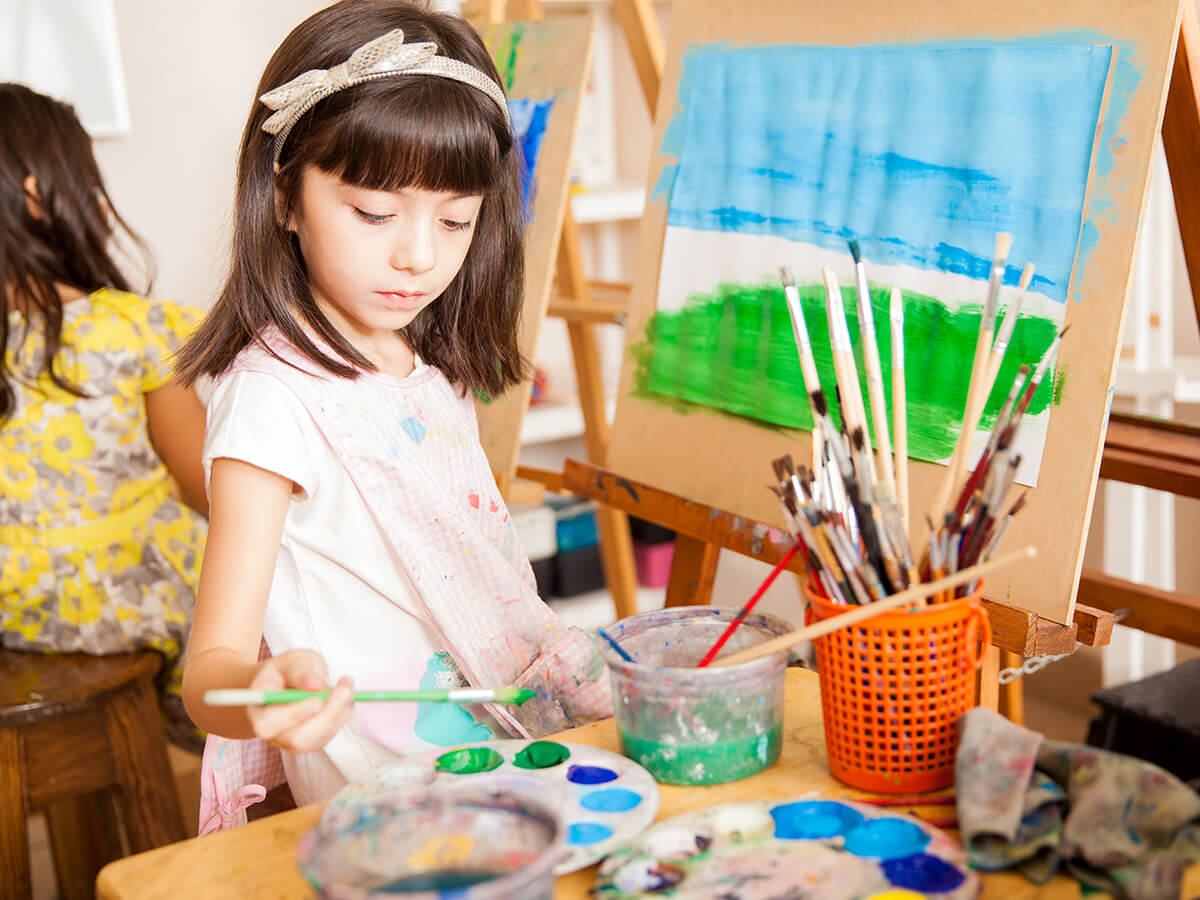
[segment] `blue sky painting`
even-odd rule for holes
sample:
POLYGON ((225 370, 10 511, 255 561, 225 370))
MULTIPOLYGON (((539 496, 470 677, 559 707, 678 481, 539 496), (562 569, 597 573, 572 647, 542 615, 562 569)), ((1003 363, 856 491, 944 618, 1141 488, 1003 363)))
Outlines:
MULTIPOLYGON (((679 157, 671 175, 669 224, 696 229, 769 234, 839 250, 856 237, 871 260, 987 278, 996 231, 1012 233, 1017 259, 1036 253, 1037 274, 1034 289, 1059 302, 1064 302, 1078 244, 1087 179, 1112 52, 1110 45, 1016 45, 824 47, 781 45, 735 49, 721 44, 688 51, 679 95, 685 107, 672 123, 663 150, 679 157)), ((1014 265, 1008 275, 1015 285, 1021 266, 1014 265)))

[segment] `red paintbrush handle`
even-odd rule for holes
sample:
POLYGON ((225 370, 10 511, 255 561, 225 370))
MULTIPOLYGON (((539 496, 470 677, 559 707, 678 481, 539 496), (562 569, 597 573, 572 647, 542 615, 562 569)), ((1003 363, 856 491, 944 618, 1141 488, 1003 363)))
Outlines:
POLYGON ((758 602, 782 570, 786 567, 797 551, 800 545, 797 540, 785 553, 751 598, 730 623, 714 645, 699 662, 697 667, 706 667, 711 663, 739 625, 758 602))

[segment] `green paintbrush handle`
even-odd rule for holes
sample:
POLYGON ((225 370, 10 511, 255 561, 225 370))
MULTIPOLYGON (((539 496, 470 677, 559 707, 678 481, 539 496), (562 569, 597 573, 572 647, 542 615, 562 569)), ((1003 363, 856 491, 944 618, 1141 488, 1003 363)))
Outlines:
MULTIPOLYGON (((494 688, 467 688, 412 690, 375 690, 355 691, 353 698, 354 702, 429 702, 490 703, 519 705, 536 696, 536 691, 510 687, 494 688)), ((250 689, 209 690, 205 695, 205 702, 212 706, 238 706, 271 705, 298 702, 311 698, 326 698, 331 690, 312 691, 288 689, 266 691, 250 689)))

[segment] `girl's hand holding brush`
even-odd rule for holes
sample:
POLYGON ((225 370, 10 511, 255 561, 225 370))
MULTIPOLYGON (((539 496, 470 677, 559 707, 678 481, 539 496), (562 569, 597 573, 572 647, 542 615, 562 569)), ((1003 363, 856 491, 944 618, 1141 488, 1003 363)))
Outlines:
MULTIPOLYGON (((326 699, 310 698, 295 703, 267 706, 249 706, 246 710, 257 736, 281 750, 296 753, 304 753, 322 749, 349 720, 353 706, 353 683, 349 677, 343 677, 333 688, 326 699)), ((320 655, 310 650, 292 650, 264 661, 248 687, 253 690, 297 689, 318 691, 330 688, 326 664, 320 655)))

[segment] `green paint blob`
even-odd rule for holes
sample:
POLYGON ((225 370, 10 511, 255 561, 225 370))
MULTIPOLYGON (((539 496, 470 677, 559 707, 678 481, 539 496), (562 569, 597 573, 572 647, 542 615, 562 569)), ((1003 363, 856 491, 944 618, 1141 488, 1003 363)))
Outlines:
MULTIPOLYGON (((784 428, 812 430, 813 422, 782 287, 776 284, 721 283, 713 292, 693 295, 681 310, 656 313, 647 323, 643 341, 633 347, 634 394, 680 411, 717 410, 784 428)), ((960 430, 982 311, 977 303, 952 310, 935 297, 906 291, 904 297, 909 456, 933 462, 951 457, 960 430)), ((991 429, 1021 364, 1036 365, 1060 328, 1055 320, 1022 313, 983 414, 980 428, 991 429)), ((840 422, 823 284, 799 286, 818 374, 836 423, 840 422)), ((890 286, 870 288, 889 424, 891 417, 890 286)), ((856 290, 851 285, 842 291, 866 408, 870 409, 858 323, 856 290)), ((1036 415, 1061 399, 1061 381, 1046 377, 1031 402, 1027 414, 1036 415)), ((998 324, 1007 310, 1000 307, 998 324)))
POLYGON ((1058 367, 1054 377, 1053 400, 1054 405, 1061 405, 1066 386, 1068 371, 1067 366, 1058 367))
POLYGON ((491 54, 494 62, 504 84, 506 92, 512 93, 520 44, 524 36, 525 26, 519 22, 488 27, 484 37, 485 43, 491 54))
POLYGON ((759 735, 707 744, 676 744, 635 737, 622 728, 618 729, 623 754, 645 767, 658 782, 679 785, 704 785, 731 782, 748 777, 766 768, 778 760, 782 742, 782 723, 777 723, 767 731, 759 735))
POLYGON ((498 767, 504 762, 503 757, 496 751, 488 747, 473 747, 451 751, 439 756, 434 764, 438 771, 456 774, 472 774, 489 771, 498 767))
POLYGON ((556 766, 567 760, 570 756, 570 751, 563 745, 549 741, 535 741, 517 754, 514 759, 514 765, 526 769, 544 769, 556 766))

